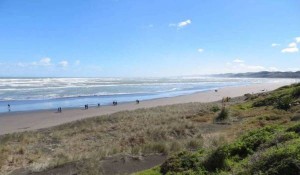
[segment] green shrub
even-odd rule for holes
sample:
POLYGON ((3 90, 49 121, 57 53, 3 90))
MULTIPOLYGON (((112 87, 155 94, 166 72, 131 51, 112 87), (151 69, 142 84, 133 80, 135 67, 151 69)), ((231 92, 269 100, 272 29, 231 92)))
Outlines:
POLYGON ((269 96, 271 97, 261 98, 255 101, 252 105, 254 107, 268 106, 272 105, 276 102, 277 98, 276 96, 269 96))
POLYGON ((294 90, 292 92, 292 97, 295 98, 299 98, 300 96, 300 87, 298 87, 294 88, 294 90))
POLYGON ((253 100, 257 98, 259 96, 257 94, 253 94, 247 93, 248 94, 244 94, 245 100, 253 100))
POLYGON ((257 149, 260 145, 269 141, 275 137, 275 133, 279 132, 280 128, 276 126, 268 126, 257 130, 251 131, 244 135, 238 140, 242 141, 246 145, 248 150, 252 150, 248 153, 252 153, 252 151, 256 151, 257 149))
POLYGON ((288 142, 278 147, 273 147, 263 152, 259 152, 250 159, 248 170, 243 174, 253 174, 276 175, 299 175, 300 173, 300 139, 289 142, 288 142))
POLYGON ((228 153, 226 149, 226 145, 225 147, 220 147, 216 150, 214 151, 210 154, 209 155, 203 163, 204 168, 210 172, 214 172, 218 170, 222 170, 227 169, 229 168, 228 164, 226 160, 228 156, 228 153))
POLYGON ((158 167, 160 166, 156 167, 140 172, 135 173, 132 175, 161 175, 160 171, 160 167, 158 167))
POLYGON ((300 123, 298 123, 292 126, 287 129, 288 132, 294 132, 300 134, 300 123))
POLYGON ((276 145, 281 144, 290 140, 295 139, 300 137, 295 133, 291 132, 282 132, 284 133, 279 133, 275 135, 275 137, 271 140, 268 141, 261 146, 261 147, 265 149, 266 148, 267 148, 274 146, 278 146, 276 145))
POLYGON ((276 103, 275 106, 277 109, 286 110, 286 112, 289 108, 290 109, 292 101, 292 98, 289 96, 286 96, 279 98, 276 103))
POLYGON ((162 164, 160 168, 161 168, 160 171, 162 174, 171 174, 180 173, 184 174, 184 172, 192 171, 197 172, 205 172, 201 164, 202 157, 202 153, 200 152, 194 153, 188 152, 184 151, 186 152, 182 152, 176 155, 171 157, 162 164))
POLYGON ((216 118, 214 119, 217 121, 222 121, 228 119, 229 115, 229 114, 228 110, 224 107, 225 108, 222 108, 220 112, 216 118))
POLYGON ((213 106, 213 108, 212 106, 210 110, 213 112, 218 112, 220 110, 219 106, 213 106))
MULTIPOLYGON (((222 147, 217 151, 222 152, 223 152, 223 154, 227 156, 223 158, 229 158, 235 161, 238 161, 245 158, 249 155, 253 154, 261 145, 271 140, 275 137, 275 133, 278 132, 279 128, 277 127, 269 127, 271 126, 248 132, 248 133, 242 136, 234 142, 230 144, 226 145, 222 147)), ((217 160, 224 163, 225 160, 217 160)))

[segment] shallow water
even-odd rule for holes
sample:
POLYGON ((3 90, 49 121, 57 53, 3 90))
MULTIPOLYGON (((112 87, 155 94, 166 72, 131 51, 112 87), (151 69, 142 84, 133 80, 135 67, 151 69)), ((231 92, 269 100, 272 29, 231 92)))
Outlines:
POLYGON ((9 103, 11 106, 11 111, 26 111, 46 109, 56 109, 57 107, 68 108, 81 107, 88 103, 91 106, 95 106, 99 103, 102 105, 106 105, 110 104, 115 100, 119 102, 126 102, 135 101, 136 99, 145 100, 183 95, 188 94, 231 86, 237 86, 268 82, 297 81, 290 79, 264 79, 242 78, 222 78, 200 77, 174 77, 170 78, 88 78, 0 78, 0 112, 7 112, 9 103))

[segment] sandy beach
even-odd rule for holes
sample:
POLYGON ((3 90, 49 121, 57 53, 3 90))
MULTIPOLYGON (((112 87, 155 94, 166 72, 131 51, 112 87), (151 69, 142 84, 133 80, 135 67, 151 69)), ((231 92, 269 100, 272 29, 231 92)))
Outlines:
POLYGON ((26 131, 33 130, 50 127, 86 118, 104 115, 122 111, 127 110, 133 110, 141 108, 149 108, 159 106, 169 105, 182 103, 195 102, 211 102, 220 100, 224 97, 236 97, 241 96, 247 93, 259 93, 263 90, 270 91, 282 86, 289 84, 287 83, 267 83, 263 84, 255 84, 246 86, 232 87, 228 87, 219 89, 218 92, 212 91, 201 92, 193 94, 175 97, 166 98, 150 100, 146 101, 141 101, 139 105, 134 102, 130 103, 126 103, 120 104, 116 106, 101 106, 100 108, 92 107, 87 110, 81 109, 63 109, 62 113, 58 113, 52 110, 43 111, 21 112, 16 112, 6 113, 0 114, 0 135, 9 133, 26 131))

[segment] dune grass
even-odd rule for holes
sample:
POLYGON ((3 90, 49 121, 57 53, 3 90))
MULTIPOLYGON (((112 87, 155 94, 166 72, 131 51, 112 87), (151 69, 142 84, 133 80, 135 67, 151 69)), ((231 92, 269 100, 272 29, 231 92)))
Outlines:
POLYGON ((210 127, 215 112, 211 111, 212 106, 218 106, 218 103, 200 104, 202 103, 189 103, 184 104, 146 109, 140 109, 133 111, 126 111, 117 113, 110 115, 91 118, 78 121, 46 129, 4 135, 0 137, 0 172, 7 173, 20 168, 24 168, 30 171, 36 172, 45 170, 72 162, 81 162, 86 165, 78 166, 88 170, 87 166, 95 166, 93 162, 99 162, 102 158, 120 153, 138 155, 144 155, 157 153, 164 154, 168 154, 184 150, 194 150, 207 145, 205 139, 218 140, 219 135, 211 136, 205 134, 208 133, 212 133, 223 129, 223 127, 210 127))
MULTIPOLYGON (((175 174, 179 175, 188 174, 213 174, 217 175, 234 174, 242 175, 259 174, 274 175, 278 174, 293 175, 300 174, 300 122, 296 123, 292 120, 296 114, 300 112, 299 93, 300 83, 295 85, 287 86, 280 88, 270 93, 266 93, 258 95, 246 95, 246 101, 243 103, 232 105, 227 108, 230 112, 228 116, 235 118, 237 122, 233 122, 229 130, 225 130, 227 134, 239 133, 237 137, 231 141, 210 149, 199 149, 195 152, 191 152, 185 151, 172 156, 159 167, 157 167, 151 171, 140 172, 139 175, 145 175, 149 172, 156 175, 163 174, 175 174), (282 103, 283 106, 277 106, 282 103), (285 98, 288 99, 286 103, 285 98)), ((223 117, 224 113, 220 112, 217 118, 223 117)))
MULTIPOLYGON (((258 172, 254 167, 259 167, 256 163, 261 160, 273 159, 272 154, 285 156, 282 152, 283 146, 277 149, 278 143, 287 146, 298 144, 298 126, 288 127, 294 123, 291 121, 300 110, 298 93, 300 84, 280 88, 274 92, 258 94, 247 94, 244 98, 231 99, 226 105, 226 112, 222 111, 221 102, 209 103, 191 103, 119 112, 114 114, 86 119, 50 128, 0 136, 0 174, 8 174, 17 170, 22 170, 30 172, 39 172, 66 165, 71 164, 75 167, 78 174, 98 174, 102 171, 100 162, 106 157, 121 154, 137 155, 158 154, 170 155, 170 158, 163 165, 139 174, 197 174, 216 174, 245 173, 258 172), (231 119, 224 122, 214 122, 217 117, 224 119, 231 119), (270 151, 260 154, 261 149, 270 151), (214 162, 219 162, 217 166, 214 162)), ((299 147, 291 146, 289 154, 294 153, 299 147)), ((293 167, 295 160, 283 159, 293 167)), ((280 167, 272 166, 271 167, 279 171, 280 167)), ((266 167, 270 164, 262 164, 266 167)))

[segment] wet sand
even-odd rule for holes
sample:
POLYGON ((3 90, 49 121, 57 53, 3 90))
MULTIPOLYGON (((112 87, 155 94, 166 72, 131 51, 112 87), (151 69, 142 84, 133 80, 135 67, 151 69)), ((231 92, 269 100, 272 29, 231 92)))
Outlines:
POLYGON ((6 113, 0 114, 0 135, 9 133, 40 129, 58 125, 73 121, 91 117, 99 116, 109 114, 126 110, 133 110, 141 108, 149 108, 158 106, 162 106, 176 104, 194 102, 209 102, 218 101, 225 97, 236 97, 241 96, 247 93, 258 93, 263 92, 262 90, 270 91, 290 83, 273 83, 257 84, 245 86, 233 87, 228 87, 219 89, 218 92, 212 91, 201 92, 193 94, 175 97, 164 98, 144 101, 141 101, 139 105, 135 103, 136 102, 119 104, 116 106, 101 106, 100 108, 94 107, 87 109, 89 110, 79 109, 62 109, 62 113, 58 113, 52 110, 35 111, 29 112, 16 112, 6 113))

